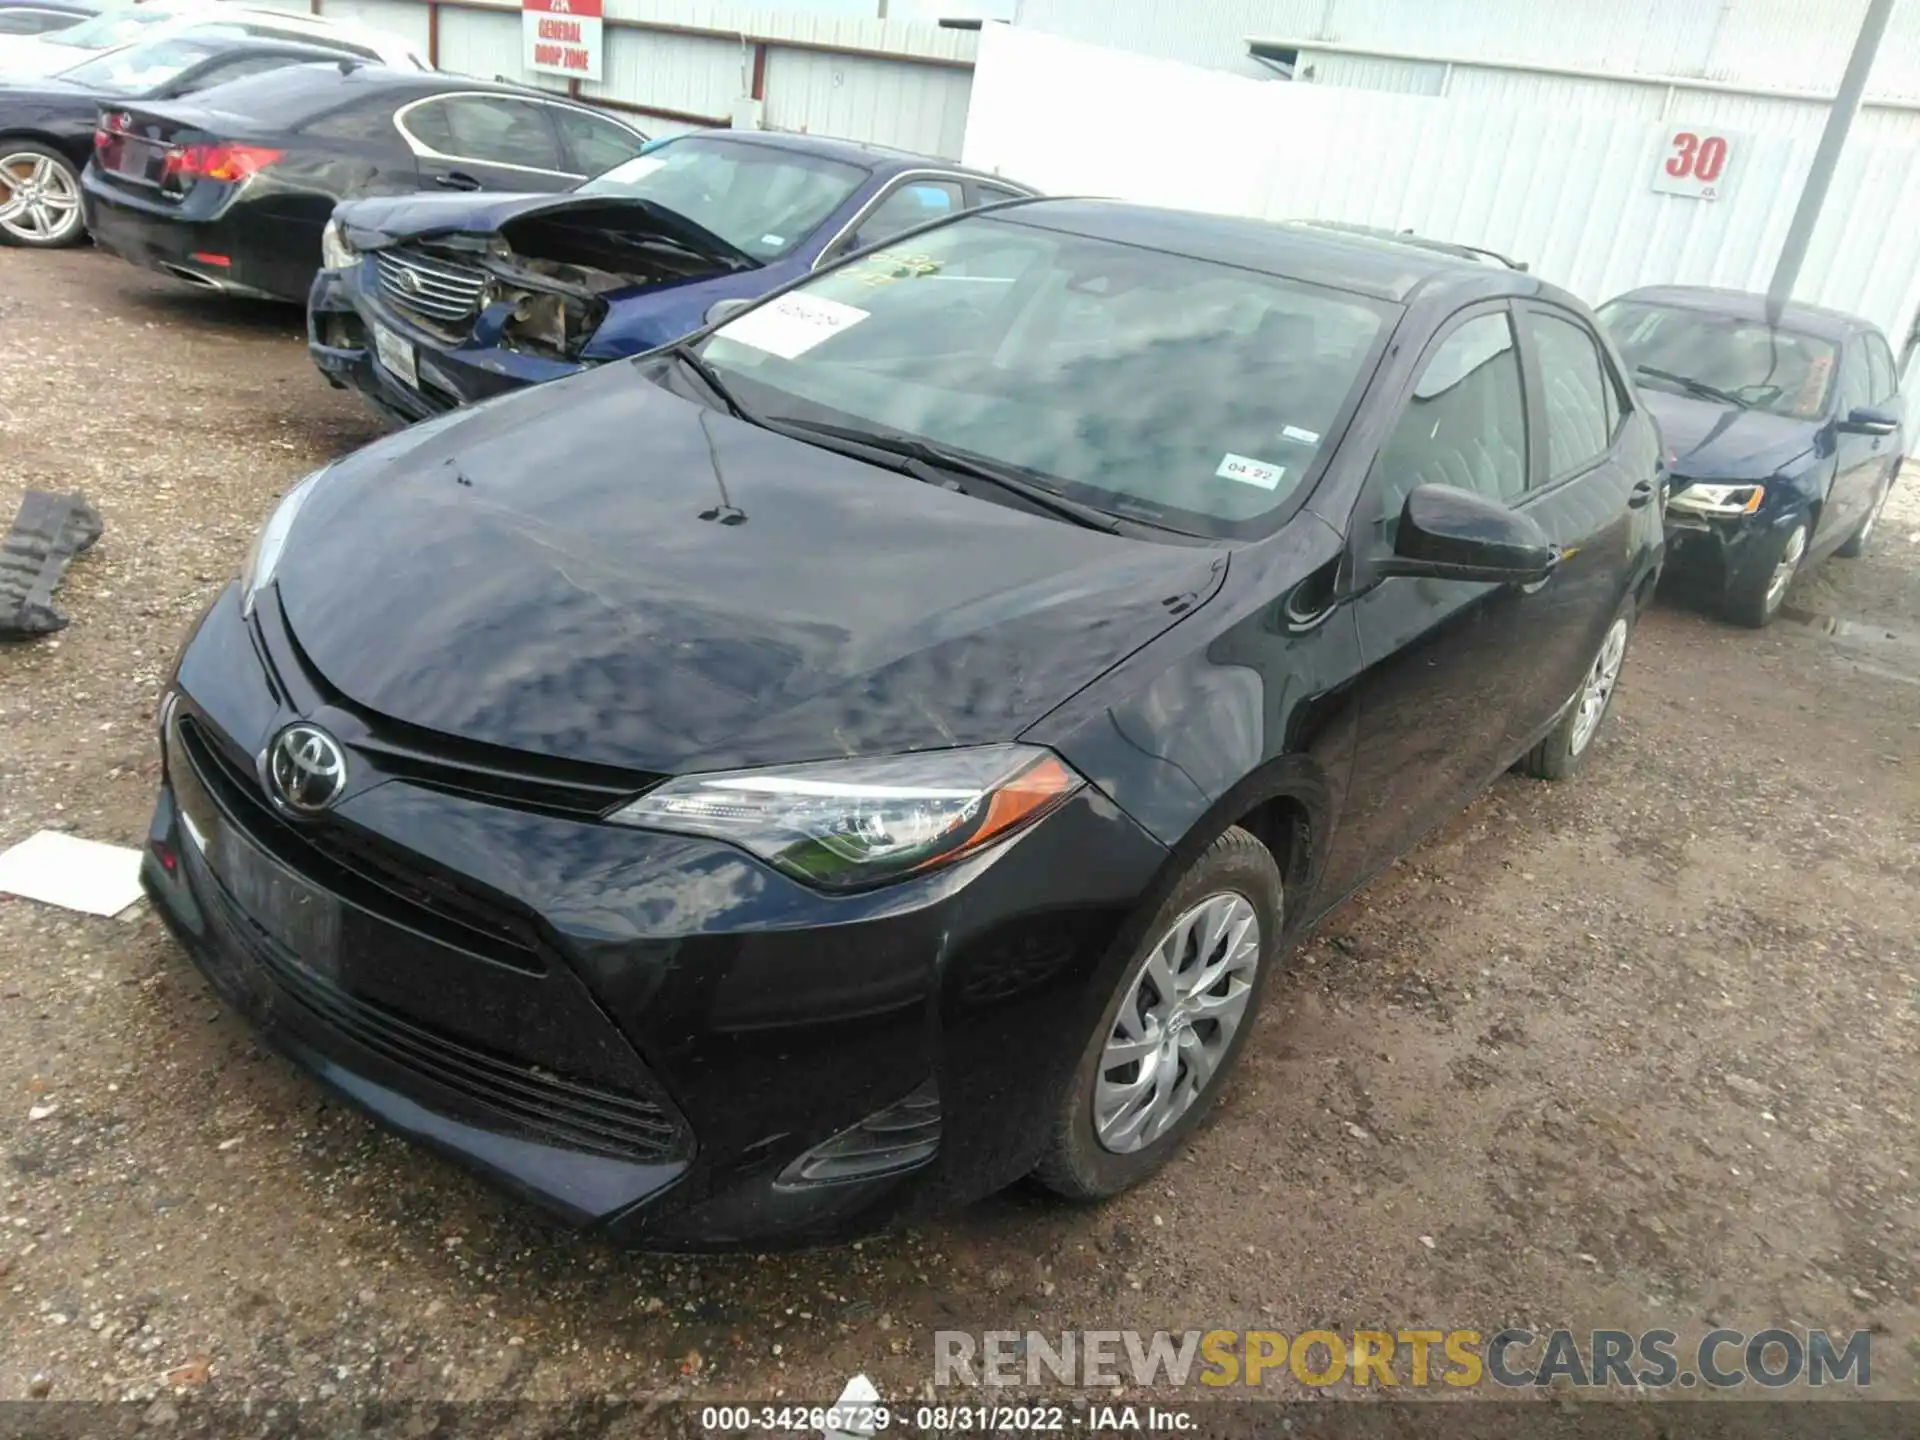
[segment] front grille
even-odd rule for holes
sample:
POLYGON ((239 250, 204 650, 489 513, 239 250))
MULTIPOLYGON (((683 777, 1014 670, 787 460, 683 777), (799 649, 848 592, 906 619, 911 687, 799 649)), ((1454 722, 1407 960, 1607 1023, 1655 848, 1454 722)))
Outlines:
POLYGON ((428 255, 416 249, 398 248, 374 252, 382 297, 392 305, 443 330, 466 331, 483 308, 488 277, 480 267, 428 255))
POLYGON ((359 997, 305 969, 244 915, 205 868, 192 846, 186 849, 202 891, 216 902, 206 908, 230 943, 256 960, 279 994, 333 1030, 389 1062, 457 1094, 530 1137, 573 1149, 646 1163, 669 1163, 690 1157, 690 1136, 684 1125, 661 1106, 645 1098, 598 1089, 479 1050, 359 997))
POLYGON ((256 780, 189 716, 175 722, 181 750, 199 780, 228 816, 254 843, 297 872, 380 918, 453 947, 529 974, 546 973, 536 929, 531 920, 421 866, 416 860, 342 826, 299 828, 278 815, 261 792, 256 780))

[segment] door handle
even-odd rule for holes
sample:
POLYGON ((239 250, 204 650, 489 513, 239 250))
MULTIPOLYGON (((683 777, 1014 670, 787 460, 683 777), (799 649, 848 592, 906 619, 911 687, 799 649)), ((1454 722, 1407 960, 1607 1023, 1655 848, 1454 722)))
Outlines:
POLYGON ((1658 488, 1653 480, 1643 480, 1636 483, 1631 489, 1627 503, 1630 508, 1642 508, 1654 498, 1658 488))
POLYGON ((471 175, 458 171, 451 171, 437 177, 434 182, 438 187, 461 191, 476 191, 482 188, 482 183, 471 175))

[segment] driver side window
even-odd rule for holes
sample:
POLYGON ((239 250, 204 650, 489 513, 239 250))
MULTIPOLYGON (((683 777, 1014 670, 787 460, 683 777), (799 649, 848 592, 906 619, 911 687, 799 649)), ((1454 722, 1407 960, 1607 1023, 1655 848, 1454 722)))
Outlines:
POLYGON ((1838 387, 1837 413, 1843 420, 1853 409, 1872 404, 1873 400, 1870 369, 1864 345, 1856 334, 1848 340, 1844 348, 1838 387))
POLYGON ((1527 491, 1529 480, 1529 440, 1520 361, 1509 316, 1504 310, 1476 316, 1458 325, 1427 358, 1401 416, 1378 458, 1378 507, 1373 516, 1385 543, 1391 546, 1406 496, 1418 485, 1436 483, 1467 489, 1511 505, 1527 491))

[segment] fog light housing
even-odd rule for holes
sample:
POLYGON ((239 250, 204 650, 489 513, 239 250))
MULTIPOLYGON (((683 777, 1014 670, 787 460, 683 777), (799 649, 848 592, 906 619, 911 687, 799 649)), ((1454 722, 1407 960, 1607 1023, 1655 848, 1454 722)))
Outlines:
POLYGON ((909 1095, 808 1150, 782 1170, 776 1184, 789 1188, 863 1181, 912 1170, 931 1160, 938 1151, 941 1131, 941 1105, 936 1081, 931 1077, 909 1095))

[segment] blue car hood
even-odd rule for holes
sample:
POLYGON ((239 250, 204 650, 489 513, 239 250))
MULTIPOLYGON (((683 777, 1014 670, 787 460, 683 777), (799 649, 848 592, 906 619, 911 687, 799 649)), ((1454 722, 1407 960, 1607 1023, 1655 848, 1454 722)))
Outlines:
POLYGON ((1665 444, 1672 453, 1671 467, 1675 475, 1695 480, 1737 479, 1764 479, 1813 448, 1821 427, 1820 421, 1795 419, 1699 398, 1657 391, 1643 384, 1638 394, 1656 421, 1665 444))
POLYGON ((726 269, 758 268, 760 262, 715 234, 656 202, 638 197, 568 193, 558 194, 484 193, 371 197, 342 204, 335 215, 356 245, 365 250, 428 236, 461 233, 479 235, 495 234, 516 221, 571 213, 582 222, 659 234, 677 245, 711 257, 726 269))

